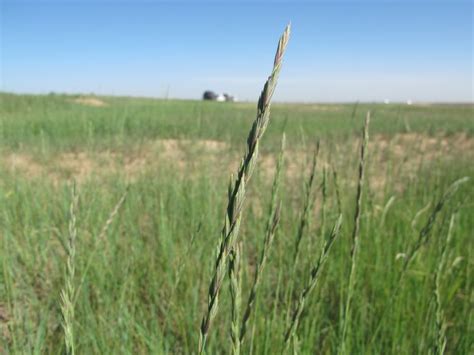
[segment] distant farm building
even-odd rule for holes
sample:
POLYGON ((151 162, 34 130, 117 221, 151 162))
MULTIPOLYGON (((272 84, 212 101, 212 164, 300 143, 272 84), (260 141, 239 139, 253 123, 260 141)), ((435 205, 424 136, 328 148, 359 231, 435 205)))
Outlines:
POLYGON ((209 100, 213 101, 217 99, 217 94, 212 91, 205 91, 203 95, 203 100, 209 100))
POLYGON ((212 91, 208 90, 203 93, 203 100, 211 101, 224 102, 234 102, 238 100, 233 96, 226 93, 222 94, 218 94, 212 91))

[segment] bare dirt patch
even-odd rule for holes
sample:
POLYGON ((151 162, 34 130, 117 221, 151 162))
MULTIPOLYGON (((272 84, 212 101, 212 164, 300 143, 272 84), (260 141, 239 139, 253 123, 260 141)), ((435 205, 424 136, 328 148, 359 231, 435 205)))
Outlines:
POLYGON ((4 163, 8 170, 14 173, 19 173, 28 176, 32 177, 36 177, 40 176, 43 172, 43 166, 39 163, 34 160, 31 156, 25 154, 17 153, 13 153, 6 156, 4 163))
POLYGON ((305 105, 301 105, 298 109, 298 110, 309 111, 330 112, 336 112, 340 111, 344 108, 338 105, 331 105, 325 104, 327 105, 321 104, 307 104, 305 105))
MULTIPOLYGON (((447 136, 430 136, 418 133, 409 133, 405 134, 387 135, 376 134, 372 135, 369 140, 367 174, 368 184, 373 193, 382 193, 389 183, 397 192, 402 192, 406 186, 406 179, 416 179, 421 168, 427 166, 433 162, 458 158, 462 156, 474 158, 474 139, 463 133, 459 133, 447 136)), ((322 145, 317 165, 318 176, 324 168, 332 180, 333 167, 336 169, 340 182, 354 188, 357 182, 357 176, 356 171, 359 158, 360 138, 355 137, 346 143, 336 144, 331 149, 322 145)), ((312 149, 304 150, 286 150, 285 155, 285 175, 288 181, 296 181, 307 178, 311 169, 312 149)), ((265 180, 271 181, 276 167, 276 154, 261 155, 258 171, 265 175, 265 180)))
POLYGON ((417 160, 421 159, 430 160, 438 158, 444 155, 455 154, 474 154, 474 140, 465 133, 459 133, 448 136, 429 136, 418 133, 407 133, 403 134, 397 134, 393 136, 389 136, 377 134, 370 138, 369 145, 369 152, 382 160, 387 157, 387 152, 395 158, 405 157, 405 160, 417 160))
MULTIPOLYGON (((73 179, 80 182, 90 178, 100 177, 117 174, 123 174, 127 179, 131 180, 148 171, 154 171, 164 169, 169 169, 179 172, 183 172, 209 163, 217 162, 217 157, 228 150, 228 143, 210 140, 189 140, 165 139, 146 142, 127 151, 103 151, 97 152, 79 151, 59 153, 40 161, 27 153, 19 152, 4 154, 0 162, 3 168, 11 173, 15 173, 27 178, 47 177, 56 184, 63 180, 73 179)), ((210 164, 214 166, 220 166, 217 164, 210 164)))
POLYGON ((155 143, 158 147, 162 147, 168 153, 170 153, 185 149, 193 149, 209 151, 211 152, 222 151, 228 148, 228 144, 225 142, 213 140, 197 140, 171 139, 163 139, 155 141, 155 143))
POLYGON ((85 152, 79 152, 77 153, 64 153, 58 156, 54 161, 53 165, 58 168, 60 173, 64 173, 68 176, 73 176, 75 179, 80 181, 89 176, 90 176, 93 171, 97 169, 97 162, 89 157, 85 152))
MULTIPOLYGON (((84 151, 60 153, 41 161, 26 153, 16 153, 4 154, 0 162, 6 170, 27 178, 46 177, 56 183, 73 178, 79 182, 91 178, 121 175, 132 181, 147 172, 168 171, 185 174, 190 177, 204 173, 210 174, 214 177, 227 176, 239 167, 241 153, 230 149, 226 142, 211 140, 195 140, 161 139, 143 143, 125 151, 104 151, 96 152, 84 151)), ((416 133, 410 133, 391 136, 376 134, 370 137, 368 174, 369 184, 373 189, 381 191, 388 182, 389 174, 400 174, 406 177, 415 177, 421 165, 437 159, 445 159, 474 153, 474 140, 465 134, 456 134, 449 136, 432 137, 416 133)), ((330 175, 334 166, 343 179, 345 174, 349 184, 356 180, 352 175, 352 168, 357 166, 360 139, 354 137, 352 141, 335 145, 331 148, 322 147, 318 163, 318 171, 322 171, 324 166, 330 175)), ((296 181, 308 175, 311 165, 313 149, 309 148, 305 150, 289 149, 285 152, 285 162, 284 173, 287 180, 296 181)), ((275 171, 278 152, 261 155, 259 164, 258 173, 263 174, 264 179, 271 182, 275 171)))
MULTIPOLYGON (((394 184, 396 191, 402 191, 404 187, 400 182, 402 177, 415 180, 421 167, 432 162, 462 156, 474 156, 474 140, 465 133, 459 133, 448 136, 430 136, 418 133, 405 133, 392 136, 376 135, 370 138, 369 147, 369 152, 371 164, 370 170, 368 175, 371 187, 374 191, 382 191, 390 179, 394 184), (389 173, 389 165, 392 172, 389 173)), ((361 143, 356 143, 354 146, 361 143)))
POLYGON ((98 107, 109 106, 105 102, 97 98, 91 97, 81 97, 73 100, 73 102, 79 104, 89 106, 98 107))

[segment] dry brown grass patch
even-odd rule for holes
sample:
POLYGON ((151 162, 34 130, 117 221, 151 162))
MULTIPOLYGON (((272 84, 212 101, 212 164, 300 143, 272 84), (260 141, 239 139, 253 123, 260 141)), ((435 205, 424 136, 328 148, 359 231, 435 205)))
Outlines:
MULTIPOLYGON (((57 153, 40 161, 30 154, 21 152, 6 152, 0 160, 3 170, 31 179, 46 176, 56 183, 72 178, 76 179, 79 183, 89 178, 102 177, 118 174, 123 174, 127 180, 132 181, 144 173, 169 169, 178 174, 185 174, 191 177, 203 171, 216 179, 236 169, 239 163, 236 153, 227 142, 210 140, 159 139, 140 144, 125 151, 113 151, 109 150, 96 152, 84 151, 57 153)), ((388 166, 405 176, 416 176, 419 166, 437 159, 447 159, 461 154, 465 156, 474 152, 474 139, 463 133, 459 133, 448 136, 429 136, 418 133, 405 133, 392 136, 377 134, 372 135, 369 145, 370 161, 368 177, 370 188, 381 192, 386 183, 388 166)), ((332 163, 339 170, 346 166, 353 152, 358 149, 358 142, 355 140, 347 144, 341 143, 322 151, 318 164, 321 169, 325 165, 328 172, 332 163)), ((287 160, 284 175, 288 181, 297 181, 308 172, 312 147, 305 149, 286 149, 287 160)), ((259 172, 267 180, 273 176, 276 166, 274 153, 261 154, 259 172)))
POLYGON ((108 106, 108 104, 102 100, 92 97, 81 97, 74 99, 73 102, 78 104, 95 107, 101 107, 108 106))

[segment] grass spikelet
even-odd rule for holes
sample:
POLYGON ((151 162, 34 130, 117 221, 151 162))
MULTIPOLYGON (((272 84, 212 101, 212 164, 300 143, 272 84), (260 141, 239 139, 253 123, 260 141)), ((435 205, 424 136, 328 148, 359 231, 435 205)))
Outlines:
POLYGON ((66 350, 66 354, 71 355, 75 354, 74 339, 74 305, 75 289, 74 285, 75 269, 76 242, 77 234, 76 217, 78 202, 78 196, 75 182, 74 182, 71 189, 71 201, 69 211, 68 236, 66 245, 67 255, 65 284, 61 292, 61 310, 63 318, 63 323, 64 337, 66 350))
POLYGON ((218 298, 225 274, 226 266, 229 253, 233 248, 237 240, 241 218, 242 207, 245 199, 245 186, 251 177, 257 161, 260 141, 265 131, 269 121, 270 107, 271 101, 276 85, 281 66, 284 53, 289 39, 290 31, 290 25, 288 25, 280 38, 275 56, 273 69, 265 84, 257 105, 257 116, 252 126, 247 139, 247 151, 244 156, 236 177, 229 187, 229 192, 227 210, 224 226, 222 230, 216 262, 211 282, 209 287, 207 307, 201 323, 199 339, 199 353, 203 353, 204 351, 211 323, 217 312, 218 298))
POLYGON ((307 299, 312 290, 314 289, 318 282, 321 269, 327 259, 332 246, 338 236, 342 222, 342 215, 339 215, 327 241, 325 241, 319 257, 317 261, 312 268, 310 274, 309 278, 304 288, 299 297, 297 305, 292 317, 291 322, 285 334, 284 341, 284 348, 286 352, 290 345, 291 339, 295 336, 299 321, 307 299))
POLYGON ((431 200, 427 205, 422 208, 418 211, 417 212, 412 220, 411 225, 411 227, 415 230, 416 230, 416 226, 419 219, 426 211, 428 211, 431 206, 431 200))
POLYGON ((355 286, 357 261, 360 240, 359 235, 361 210, 364 181, 364 177, 366 156, 366 152, 368 144, 369 136, 370 110, 366 116, 362 137, 362 141, 360 153, 359 169, 355 211, 354 218, 354 226, 352 231, 351 260, 351 266, 348 285, 348 290, 342 327, 341 352, 346 353, 346 339, 347 331, 350 321, 351 304, 355 286))
POLYGON ((247 330, 247 326, 256 297, 262 275, 276 231, 280 219, 281 203, 277 203, 277 197, 280 185, 281 177, 281 173, 283 168, 285 143, 285 134, 282 138, 281 148, 278 160, 272 188, 272 196, 268 215, 269 217, 267 222, 265 239, 259 262, 257 265, 251 290, 247 302, 246 308, 242 320, 239 339, 242 344, 247 330))
POLYGON ((241 254, 241 244, 238 244, 235 249, 230 252, 229 259, 229 275, 230 283, 231 305, 231 330, 232 350, 232 354, 236 355, 240 354, 240 343, 239 334, 241 299, 241 283, 240 266, 241 262, 240 258, 241 254))
POLYGON ((92 264, 95 255, 99 249, 98 248, 99 244, 105 239, 108 230, 121 208, 125 201, 129 190, 128 185, 127 188, 114 207, 106 221, 102 227, 101 231, 97 238, 95 242, 94 248, 90 254, 82 275, 81 280, 77 290, 75 303, 77 300, 77 298, 84 283, 89 270, 92 264))
POLYGON ((385 205, 383 209, 382 214, 380 220, 380 224, 379 228, 382 229, 385 224, 386 217, 391 207, 395 201, 395 196, 391 196, 385 205))
POLYGON ((117 203, 114 207, 108 218, 103 226, 99 235, 97 239, 100 241, 104 239, 110 226, 114 220, 124 202, 125 202, 126 196, 127 196, 129 187, 127 186, 126 190, 117 203))

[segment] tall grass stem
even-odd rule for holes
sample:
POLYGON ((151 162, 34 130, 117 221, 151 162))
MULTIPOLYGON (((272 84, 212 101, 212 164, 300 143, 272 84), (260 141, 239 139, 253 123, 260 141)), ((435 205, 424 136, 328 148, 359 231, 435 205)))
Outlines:
POLYGON ((243 205, 245 198, 245 187, 248 183, 251 177, 257 161, 260 141, 264 133, 269 122, 271 100, 274 92, 281 67, 283 56, 288 43, 290 32, 290 25, 288 25, 280 38, 275 56, 272 73, 268 78, 265 84, 257 104, 257 116, 252 126, 247 139, 247 151, 242 159, 235 181, 231 182, 229 189, 227 211, 224 224, 221 235, 214 271, 209 287, 207 305, 204 315, 201 322, 199 337, 199 347, 198 351, 200 354, 204 352, 211 323, 217 313, 218 307, 218 299, 225 273, 229 253, 233 248, 238 239, 239 230, 241 219, 243 205))

